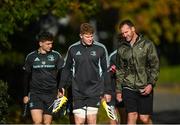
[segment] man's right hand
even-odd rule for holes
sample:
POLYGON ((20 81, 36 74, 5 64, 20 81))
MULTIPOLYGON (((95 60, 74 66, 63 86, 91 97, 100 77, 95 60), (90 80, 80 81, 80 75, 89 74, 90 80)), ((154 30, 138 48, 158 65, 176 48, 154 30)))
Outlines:
POLYGON ((122 93, 117 93, 116 96, 117 101, 120 102, 122 101, 122 93))
POLYGON ((115 73, 116 73, 116 66, 114 65, 113 64, 110 68, 110 72, 115 73))
POLYGON ((23 101, 24 104, 27 104, 29 101, 29 97, 28 96, 24 96, 23 101))
POLYGON ((58 95, 57 96, 58 98, 64 96, 65 90, 64 88, 58 90, 58 95))

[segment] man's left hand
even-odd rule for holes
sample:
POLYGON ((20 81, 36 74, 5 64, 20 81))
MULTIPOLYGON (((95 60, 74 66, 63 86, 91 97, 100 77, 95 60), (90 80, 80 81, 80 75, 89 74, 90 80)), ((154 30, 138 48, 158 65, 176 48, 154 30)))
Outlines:
POLYGON ((142 90, 141 91, 142 96, 143 95, 147 95, 150 94, 153 88, 151 84, 149 84, 142 90))
POLYGON ((104 94, 104 100, 105 98, 106 102, 110 102, 111 100, 111 95, 109 94, 104 94))

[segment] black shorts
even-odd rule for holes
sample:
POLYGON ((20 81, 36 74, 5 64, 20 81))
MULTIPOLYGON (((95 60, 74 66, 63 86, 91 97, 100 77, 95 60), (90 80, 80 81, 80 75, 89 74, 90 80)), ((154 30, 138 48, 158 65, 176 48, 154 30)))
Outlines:
POLYGON ((136 92, 128 89, 123 89, 123 98, 126 110, 128 113, 131 112, 138 112, 139 114, 150 115, 152 114, 153 110, 153 93, 152 91, 149 95, 145 96, 141 95, 140 92, 136 92))
POLYGON ((52 112, 53 106, 51 106, 56 98, 57 95, 55 94, 42 94, 30 93, 30 99, 29 104, 30 110, 33 109, 39 109, 43 110, 43 114, 47 114, 52 115, 52 112))
POLYGON ((83 99, 81 98, 73 98, 73 109, 77 109, 81 108, 85 106, 90 107, 97 107, 97 109, 100 105, 100 97, 88 97, 83 99))
POLYGON ((124 105, 124 101, 118 102, 116 99, 115 107, 120 108, 124 108, 125 106, 124 105))

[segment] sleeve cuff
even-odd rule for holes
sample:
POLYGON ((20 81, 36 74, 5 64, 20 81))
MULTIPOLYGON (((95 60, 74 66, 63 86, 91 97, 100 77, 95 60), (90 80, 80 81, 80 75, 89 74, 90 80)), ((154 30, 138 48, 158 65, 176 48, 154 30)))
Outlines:
POLYGON ((151 84, 154 89, 155 86, 155 82, 148 82, 148 84, 151 84))

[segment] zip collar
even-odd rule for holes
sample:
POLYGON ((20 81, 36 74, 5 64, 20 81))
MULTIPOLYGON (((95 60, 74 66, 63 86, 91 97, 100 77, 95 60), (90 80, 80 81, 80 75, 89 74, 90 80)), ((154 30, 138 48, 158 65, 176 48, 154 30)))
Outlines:
MULTIPOLYGON (((134 46, 140 42, 141 42, 142 36, 141 34, 136 34, 139 36, 136 38, 136 42, 132 45, 134 46)), ((125 40, 121 40, 120 43, 120 45, 126 44, 125 45, 131 46, 131 44, 125 40)))
POLYGON ((81 39, 80 41, 81 45, 85 47, 90 47, 94 44, 94 40, 91 45, 86 45, 81 39))

